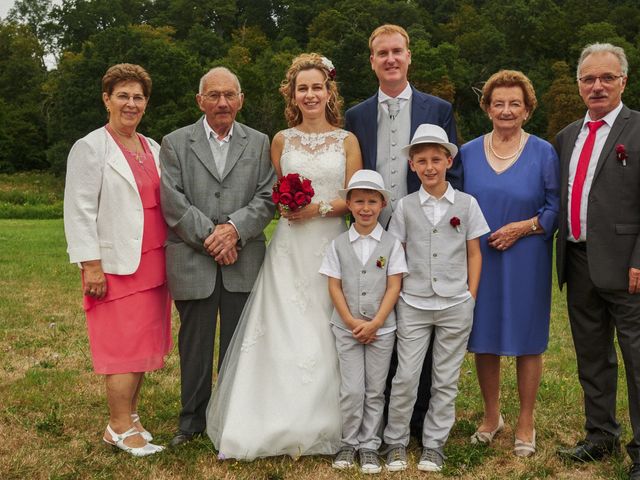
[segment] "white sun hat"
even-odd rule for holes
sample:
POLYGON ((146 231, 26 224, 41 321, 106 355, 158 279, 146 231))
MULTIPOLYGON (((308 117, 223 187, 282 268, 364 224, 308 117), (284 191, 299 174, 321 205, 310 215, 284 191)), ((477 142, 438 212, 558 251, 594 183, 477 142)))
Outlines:
POLYGON ((444 129, 437 125, 431 124, 420 124, 414 134, 410 144, 405 146, 401 149, 401 152, 408 157, 410 148, 414 145, 428 143, 432 143, 441 145, 447 149, 450 153, 452 158, 456 156, 458 152, 458 147, 454 144, 449 142, 448 136, 444 129))
POLYGON ((371 170, 364 169, 355 172, 351 178, 346 189, 341 189, 338 193, 341 198, 346 200, 347 194, 350 190, 359 189, 379 191, 383 196, 385 201, 389 202, 390 192, 385 189, 383 178, 378 172, 371 170))

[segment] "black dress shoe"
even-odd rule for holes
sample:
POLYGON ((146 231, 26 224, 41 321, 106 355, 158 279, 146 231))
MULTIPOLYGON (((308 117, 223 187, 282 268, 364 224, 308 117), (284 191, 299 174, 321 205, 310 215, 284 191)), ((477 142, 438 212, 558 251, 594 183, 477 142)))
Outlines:
POLYGON ((588 462, 602 459, 607 456, 619 453, 620 449, 620 444, 618 439, 611 441, 606 441, 594 442, 587 440, 583 440, 578 442, 575 447, 565 448, 559 448, 556 453, 561 457, 570 460, 581 462, 588 462))
POLYGON ((196 432, 192 433, 179 431, 172 439, 169 443, 169 447, 173 448, 189 442, 203 435, 203 432, 196 432))
POLYGON ((640 480, 640 463, 633 463, 629 471, 629 480, 640 480))

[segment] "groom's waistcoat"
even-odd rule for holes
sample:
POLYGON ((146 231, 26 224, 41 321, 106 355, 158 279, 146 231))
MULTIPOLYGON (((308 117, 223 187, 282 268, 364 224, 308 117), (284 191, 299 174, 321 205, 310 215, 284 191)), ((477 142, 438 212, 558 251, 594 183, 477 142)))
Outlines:
POLYGON ((471 203, 469 195, 456 191, 455 200, 437 225, 432 225, 422 210, 418 192, 413 193, 403 199, 403 210, 406 229, 406 255, 409 274, 403 281, 403 292, 416 296, 427 297, 435 294, 442 297, 450 297, 463 294, 468 290, 467 279, 467 262, 466 235, 469 224, 469 210, 471 203), (460 225, 456 228, 450 224, 453 217, 460 219, 460 225))
MULTIPOLYGON (((390 206, 394 211, 397 201, 407 195, 407 175, 408 165, 407 156, 401 153, 401 149, 410 143, 411 137, 411 101, 406 101, 404 106, 393 120, 381 104, 378 104, 377 156, 376 169, 383 176, 384 184, 391 193, 390 206)), ((381 221, 383 225, 387 224, 381 221)))
MULTIPOLYGON (((387 275, 389 260, 395 244, 395 237, 384 231, 376 247, 363 265, 354 250, 349 238, 348 230, 335 239, 334 245, 340 264, 342 289, 349 308, 354 317, 370 320, 375 316, 379 309, 387 287, 387 275)), ((334 325, 349 330, 338 312, 334 309, 331 320, 334 325)), ((396 323, 394 310, 393 309, 386 319, 382 328, 394 327, 396 323)))

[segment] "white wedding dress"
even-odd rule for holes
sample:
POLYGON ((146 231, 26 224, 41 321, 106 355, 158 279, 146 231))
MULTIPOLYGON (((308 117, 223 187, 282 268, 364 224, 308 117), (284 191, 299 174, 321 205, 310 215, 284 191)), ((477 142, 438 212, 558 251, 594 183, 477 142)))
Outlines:
MULTIPOLYGON (((340 448, 341 416, 339 405, 339 372, 337 356, 329 322, 333 307, 328 292, 327 278, 318 272, 325 249, 332 240, 347 228, 342 217, 318 218, 291 226, 285 218, 280 218, 268 248, 263 265, 243 312, 223 365, 207 413, 207 432, 222 458, 232 458, 244 460, 284 454, 296 458, 302 455, 333 454, 340 448)), ((323 134, 305 134, 294 128, 284 131, 285 142, 280 162, 283 174, 296 173, 311 179, 315 193, 312 202, 330 201, 338 197, 338 190, 344 187, 346 162, 343 145, 347 132, 339 129, 323 134)))

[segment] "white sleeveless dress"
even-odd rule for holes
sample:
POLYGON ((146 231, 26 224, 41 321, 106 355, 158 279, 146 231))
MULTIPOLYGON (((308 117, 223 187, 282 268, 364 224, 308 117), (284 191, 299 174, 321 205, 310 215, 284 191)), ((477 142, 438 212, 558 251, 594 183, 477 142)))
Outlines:
MULTIPOLYGON (((339 407, 339 369, 334 342, 329 323, 333 307, 329 295, 326 277, 318 273, 325 249, 334 238, 347 229, 344 218, 317 218, 291 226, 285 218, 280 219, 267 250, 264 263, 242 314, 239 324, 224 361, 207 413, 207 432, 222 458, 249 459, 286 454, 296 458, 302 455, 334 454, 340 446, 341 428, 341 415, 339 407)), ((343 144, 348 133, 342 129, 322 134, 305 134, 294 128, 284 131, 284 147, 280 162, 283 175, 297 173, 312 180, 315 195, 312 202, 329 201, 337 198, 339 189, 344 188, 346 162, 343 144)))

